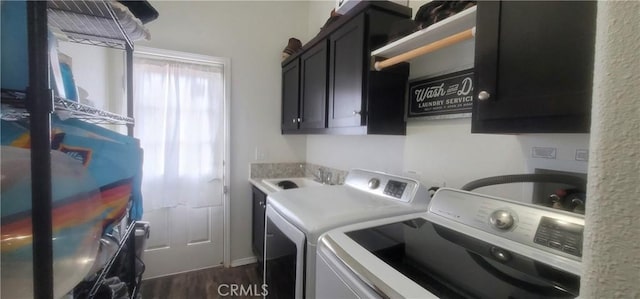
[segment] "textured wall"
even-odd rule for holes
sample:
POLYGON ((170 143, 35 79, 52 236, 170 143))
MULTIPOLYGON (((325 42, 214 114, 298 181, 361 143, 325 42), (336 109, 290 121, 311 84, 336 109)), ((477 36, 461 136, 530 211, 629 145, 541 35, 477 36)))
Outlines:
POLYGON ((588 196, 585 238, 583 259, 585 268, 581 284, 581 296, 585 298, 640 298, 640 121, 640 37, 640 2, 599 2, 595 61, 594 90, 591 131, 588 196))

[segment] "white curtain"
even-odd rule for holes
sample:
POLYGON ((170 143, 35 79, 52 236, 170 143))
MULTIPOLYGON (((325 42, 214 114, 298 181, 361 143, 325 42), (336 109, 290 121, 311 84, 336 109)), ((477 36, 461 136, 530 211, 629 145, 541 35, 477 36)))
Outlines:
POLYGON ((134 72, 133 76, 134 98, 135 136, 140 139, 144 154, 142 189, 145 210, 151 210, 179 205, 186 205, 194 207, 221 205, 222 201, 224 142, 224 86, 223 65, 191 63, 162 57, 134 56, 134 72))

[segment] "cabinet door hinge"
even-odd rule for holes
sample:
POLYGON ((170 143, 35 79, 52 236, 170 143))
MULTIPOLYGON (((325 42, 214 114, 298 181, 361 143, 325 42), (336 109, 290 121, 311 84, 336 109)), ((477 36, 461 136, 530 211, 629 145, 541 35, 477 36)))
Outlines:
POLYGON ((226 186, 223 186, 223 194, 226 194, 224 195, 228 194, 228 190, 229 192, 228 187, 229 186, 224 185, 226 186))

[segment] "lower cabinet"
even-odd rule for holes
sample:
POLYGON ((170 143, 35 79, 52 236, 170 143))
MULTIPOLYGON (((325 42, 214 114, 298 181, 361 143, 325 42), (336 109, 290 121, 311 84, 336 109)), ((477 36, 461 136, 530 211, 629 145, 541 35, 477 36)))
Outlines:
POLYGON ((265 221, 266 203, 267 195, 263 192, 254 186, 252 186, 252 203, 253 207, 252 214, 252 246, 254 254, 257 256, 259 266, 262 268, 263 261, 264 245, 264 225, 265 221))

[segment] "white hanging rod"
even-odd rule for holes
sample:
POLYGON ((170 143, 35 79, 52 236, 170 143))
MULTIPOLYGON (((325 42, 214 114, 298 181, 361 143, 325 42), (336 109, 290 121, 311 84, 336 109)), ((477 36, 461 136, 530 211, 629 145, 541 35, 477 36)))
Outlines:
POLYGON ((374 64, 375 70, 379 71, 383 69, 394 65, 438 50, 458 43, 473 38, 475 35, 476 26, 472 28, 452 35, 442 39, 420 47, 406 52, 385 60, 376 62, 374 64))

